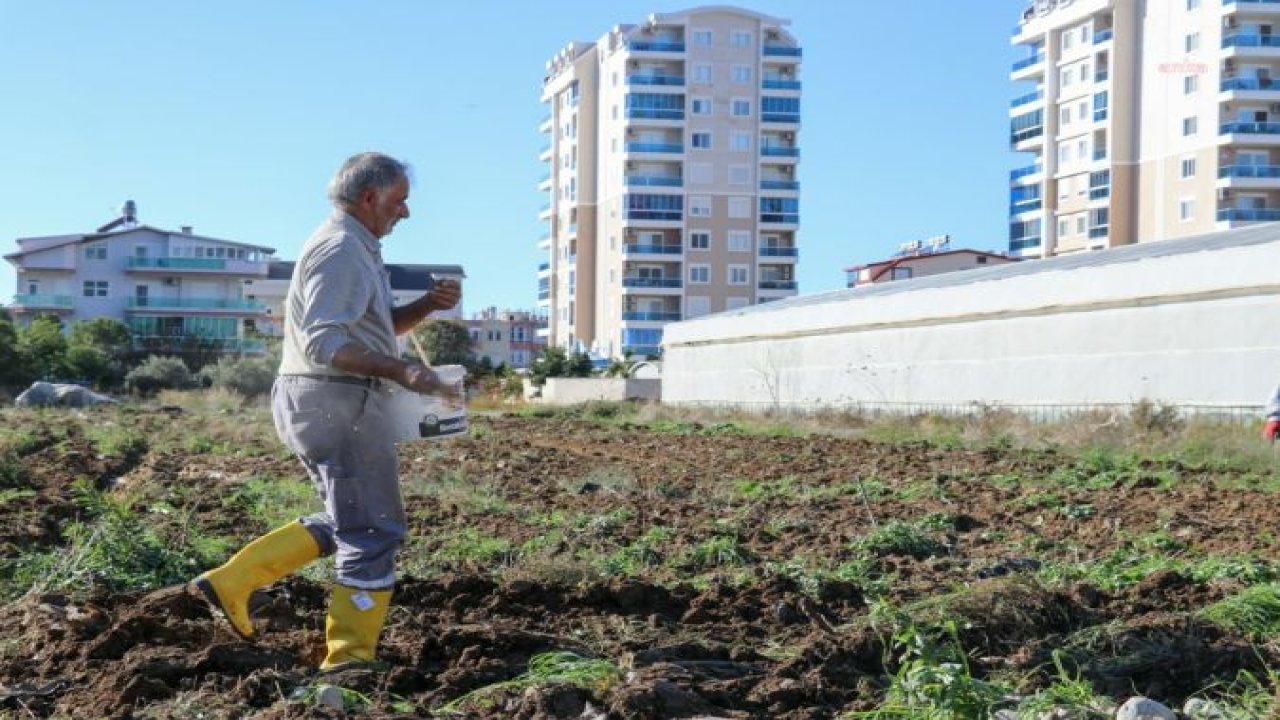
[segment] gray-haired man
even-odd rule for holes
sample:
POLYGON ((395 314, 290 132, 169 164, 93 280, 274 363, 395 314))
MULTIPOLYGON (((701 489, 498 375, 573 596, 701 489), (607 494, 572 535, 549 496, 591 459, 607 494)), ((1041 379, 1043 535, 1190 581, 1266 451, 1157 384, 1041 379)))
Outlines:
POLYGON ((395 580, 395 556, 407 529, 399 488, 393 429, 387 414, 385 381, 458 402, 458 390, 440 382, 429 367, 400 359, 395 336, 409 331, 431 312, 455 307, 461 292, 457 282, 442 279, 425 295, 405 306, 394 307, 379 240, 389 234, 399 220, 408 217, 409 168, 398 160, 378 153, 361 153, 345 160, 328 187, 335 212, 310 236, 296 265, 286 298, 283 358, 272 395, 274 420, 281 439, 301 459, 324 504, 324 510, 288 524, 250 543, 222 566, 199 576, 192 582, 245 639, 255 634, 248 610, 249 594, 323 555, 336 554, 337 584, 333 590, 326 626, 327 653, 322 670, 373 660, 395 580))

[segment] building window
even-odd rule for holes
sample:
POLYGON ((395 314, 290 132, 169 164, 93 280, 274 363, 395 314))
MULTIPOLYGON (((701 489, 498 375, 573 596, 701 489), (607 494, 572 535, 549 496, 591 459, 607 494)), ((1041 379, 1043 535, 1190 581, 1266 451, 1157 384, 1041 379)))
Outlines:
POLYGON ((702 97, 693 97, 690 102, 690 111, 692 115, 707 116, 712 115, 712 103, 710 98, 702 97))
POLYGON ((1182 127, 1184 136, 1190 136, 1197 133, 1198 124, 1197 117, 1194 116, 1190 117, 1184 118, 1182 127))
POLYGON ((1070 50, 1074 42, 1074 36, 1073 34, 1074 30, 1062 32, 1061 41, 1061 50, 1064 52, 1070 50))
POLYGON ((1076 234, 1083 234, 1086 232, 1086 228, 1087 218, 1083 215, 1076 217, 1076 234))
POLYGON ((686 307, 685 318, 693 318, 708 314, 710 311, 710 306, 709 297, 705 296, 689 296, 686 300, 686 307))
POLYGON ((728 283, 732 285, 745 285, 749 283, 749 269, 747 265, 729 265, 727 269, 728 271, 728 283))
POLYGON ((1187 11, 1194 11, 1199 9, 1201 5, 1201 0, 1186 0, 1186 7, 1187 11))
POLYGON ((712 65, 704 63, 694 64, 692 77, 694 83, 703 84, 711 84, 713 81, 713 70, 712 65))
POLYGON ((699 46, 711 46, 714 41, 714 35, 712 30, 708 29, 695 29, 692 33, 693 44, 699 46))
POLYGON ((1060 86, 1064 88, 1069 87, 1072 83, 1074 77, 1073 68, 1063 68, 1060 72, 1060 86))
POLYGON ((84 257, 88 260, 105 260, 107 257, 107 248, 105 243, 99 242, 95 243, 87 244, 84 249, 84 257))
POLYGON ((1088 100, 1082 101, 1077 105, 1077 120, 1083 121, 1088 117, 1090 110, 1088 100))
POLYGON ((752 66, 736 64, 731 67, 731 79, 734 84, 750 85, 752 82, 752 66))
POLYGON ((1069 107, 1060 107, 1060 125, 1065 126, 1071 123, 1072 117, 1073 116, 1069 107))
POLYGON ((728 251, 747 252, 750 250, 750 241, 751 233, 748 231, 732 230, 728 232, 727 241, 727 247, 728 251))
POLYGON ((709 250, 710 242, 710 233, 706 232, 691 232, 689 236, 689 246, 691 250, 709 250))
POLYGON ((689 196, 689 213, 690 217, 710 217, 712 213, 711 206, 711 198, 708 196, 689 196))
POLYGON ((1065 219, 1061 219, 1058 223, 1058 234, 1060 237, 1064 237, 1068 235, 1070 230, 1070 224, 1069 220, 1065 219))
POLYGON ((752 132, 732 131, 730 137, 730 150, 737 152, 750 152, 752 148, 752 132))
POLYGON ((1188 75, 1184 77, 1184 94, 1192 94, 1198 91, 1198 75, 1188 75))
POLYGON ((1196 158, 1186 158, 1181 161, 1181 177, 1184 179, 1195 177, 1196 173, 1196 158))
POLYGON ((709 132, 696 132, 691 134, 691 147, 698 149, 710 149, 712 146, 712 134, 709 132))
POLYGON ((689 284, 706 284, 710 282, 710 266, 703 264, 691 264, 689 267, 689 284))
POLYGON ((107 281, 83 281, 83 297, 107 297, 109 289, 109 285, 107 281))
POLYGON ((1193 220, 1195 215, 1195 202, 1194 198, 1182 198, 1179 204, 1179 214, 1181 222, 1185 222, 1193 220))
POLYGON ((751 102, 747 99, 733 99, 731 105, 731 114, 735 117, 749 117, 751 113, 751 102))
POLYGON ((1185 41, 1185 50, 1186 54, 1192 54, 1198 52, 1200 45, 1200 36, 1198 32, 1187 34, 1185 41))
POLYGON ((731 45, 735 47, 751 47, 753 40, 753 33, 746 31, 733 31, 731 35, 731 45))
POLYGON ((742 219, 750 217, 751 209, 751 202, 749 197, 730 197, 728 200, 728 217, 735 219, 742 219))

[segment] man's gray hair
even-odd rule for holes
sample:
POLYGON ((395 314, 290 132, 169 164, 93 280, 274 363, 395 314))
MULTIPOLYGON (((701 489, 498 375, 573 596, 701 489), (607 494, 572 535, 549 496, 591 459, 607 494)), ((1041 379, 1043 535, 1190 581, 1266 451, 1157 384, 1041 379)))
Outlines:
POLYGON ((407 164, 381 153, 373 152, 367 152, 354 155, 345 160, 330 182, 328 188, 328 197, 335 206, 348 206, 357 202, 361 193, 368 189, 381 190, 394 185, 401 180, 411 180, 411 169, 407 164))

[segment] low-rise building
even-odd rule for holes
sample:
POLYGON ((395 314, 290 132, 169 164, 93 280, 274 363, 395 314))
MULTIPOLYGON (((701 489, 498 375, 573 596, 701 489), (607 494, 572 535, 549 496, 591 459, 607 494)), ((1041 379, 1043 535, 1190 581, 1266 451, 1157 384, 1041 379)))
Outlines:
POLYGON ((491 306, 466 321, 472 342, 472 350, 477 359, 487 358, 493 366, 505 365, 516 368, 527 368, 538 353, 545 348, 545 334, 538 332, 547 326, 547 318, 534 312, 506 310, 501 311, 491 306))
POLYGON ((89 233, 18 238, 18 251, 3 256, 17 271, 17 293, 8 309, 17 323, 25 327, 38 315, 52 314, 69 323, 104 317, 118 319, 130 327, 138 348, 161 350, 181 350, 194 340, 225 352, 263 352, 264 344, 254 336, 253 327, 264 315, 265 305, 245 295, 246 283, 266 277, 274 248, 199 235, 188 225, 175 232, 139 223, 134 201, 127 201, 119 217, 89 233))
POLYGON ((1018 260, 1005 254, 967 249, 951 249, 949 239, 944 238, 939 242, 915 242, 904 244, 898 253, 889 259, 845 268, 847 288, 857 287, 1009 263, 1018 260))

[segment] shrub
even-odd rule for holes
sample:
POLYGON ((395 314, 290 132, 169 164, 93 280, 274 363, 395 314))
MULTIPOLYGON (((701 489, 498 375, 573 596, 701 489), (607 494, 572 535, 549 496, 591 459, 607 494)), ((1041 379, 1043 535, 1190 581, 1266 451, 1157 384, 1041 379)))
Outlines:
POLYGON ((268 356, 255 358, 222 358, 217 363, 204 367, 200 373, 200 378, 212 387, 230 390, 248 398, 269 394, 276 375, 277 363, 272 357, 268 356))
POLYGON ((178 357, 150 356, 140 365, 128 373, 125 380, 126 388, 132 392, 144 395, 150 395, 162 389, 186 389, 194 386, 194 379, 186 364, 178 357))

